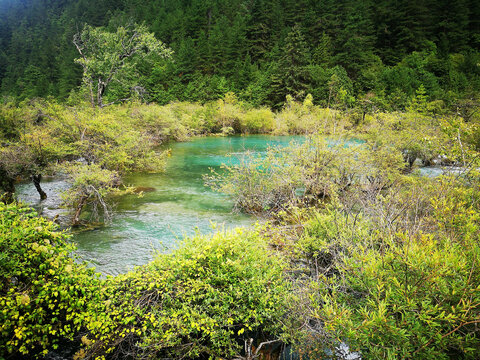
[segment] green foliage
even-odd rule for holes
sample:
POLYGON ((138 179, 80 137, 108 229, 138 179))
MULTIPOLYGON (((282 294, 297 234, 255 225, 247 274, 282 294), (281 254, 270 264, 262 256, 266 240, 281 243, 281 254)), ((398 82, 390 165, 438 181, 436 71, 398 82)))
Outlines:
POLYGON ((18 138, 33 114, 25 113, 22 109, 17 106, 13 99, 4 99, 4 101, 0 102, 0 139, 5 140, 14 140, 18 138))
MULTIPOLYGON (((470 197, 475 190, 452 179, 441 179, 422 187, 422 191, 427 191, 426 202, 401 203, 406 213, 400 217, 408 221, 408 226, 400 224, 401 231, 391 232, 393 224, 384 227, 367 214, 349 218, 347 212, 337 210, 317 213, 306 225, 304 234, 296 246, 300 258, 306 258, 315 274, 305 296, 310 298, 296 307, 307 308, 310 323, 323 330, 325 335, 318 336, 313 333, 304 333, 299 346, 310 356, 326 357, 324 345, 333 349, 338 345, 337 339, 347 342, 351 348, 361 352, 363 359, 394 359, 398 358, 429 359, 475 358, 480 348, 478 329, 480 289, 478 285, 480 270, 478 266, 479 245, 478 230, 479 223, 478 202, 470 197), (423 220, 416 223, 423 230, 415 232, 410 215, 422 213, 423 220)), ((384 212, 396 206, 391 201, 381 206, 384 212)), ((411 187, 404 195, 412 196, 411 187)))
MULTIPOLYGON (((91 103, 100 107, 104 107, 103 97, 112 85, 118 82, 124 90, 132 91, 138 80, 137 66, 139 66, 139 61, 146 61, 148 56, 155 55, 161 57, 171 57, 172 51, 154 37, 144 25, 119 26, 114 33, 87 25, 80 33, 75 35, 74 43, 81 57, 74 61, 83 67, 83 81, 90 94, 91 103)), ((118 96, 114 100, 119 100, 118 96)))
POLYGON ((419 85, 421 86, 416 90, 416 95, 412 98, 408 107, 408 110, 412 112, 417 112, 422 114, 426 114, 427 110, 427 100, 426 91, 423 85, 419 85))
MULTIPOLYGON (((130 171, 163 172, 168 151, 158 151, 157 146, 161 142, 156 133, 152 133, 138 117, 133 115, 130 107, 121 107, 99 110, 83 106, 68 108, 53 102, 33 102, 29 105, 24 105, 16 109, 21 120, 18 124, 23 126, 23 131, 14 142, 5 143, 0 150, 0 169, 6 176, 2 188, 7 194, 13 192, 13 182, 18 179, 32 177, 43 201, 46 195, 40 187, 41 175, 67 169, 72 186, 71 191, 67 194, 65 203, 74 210, 74 223, 78 223, 79 211, 92 200, 93 210, 100 206, 107 219, 110 212, 105 210, 110 207, 104 200, 105 196, 121 184, 121 177, 130 171), (86 181, 88 171, 89 168, 92 176, 86 181), (107 171, 109 175, 105 178, 107 171)), ((178 125, 173 121, 168 124, 156 122, 154 131, 174 136, 174 130, 166 127, 178 125)), ((11 105, 2 106, 6 113, 11 105)), ((188 124, 195 128, 197 124, 188 124)))
POLYGON ((343 112, 335 109, 318 107, 313 105, 313 96, 308 93, 302 104, 294 101, 287 96, 287 101, 282 110, 277 113, 275 118, 276 122, 275 134, 315 134, 319 133, 326 134, 342 134, 348 131, 353 125, 347 112, 343 112))
POLYGON ((127 274, 101 280, 69 254, 75 248, 66 242, 68 235, 58 231, 54 224, 39 217, 31 210, 15 204, 0 205, 0 336, 0 356, 8 358, 23 355, 35 358, 42 357, 65 340, 76 341, 79 349, 74 358, 113 356, 154 357, 179 357, 196 358, 200 356, 231 357, 240 355, 244 339, 254 338, 256 343, 279 338, 282 329, 281 320, 285 315, 290 288, 284 277, 285 261, 269 249, 267 243, 258 231, 235 230, 228 232, 220 231, 209 237, 199 235, 185 240, 172 254, 158 254, 153 262, 127 274))
POLYGON ((443 118, 440 122, 442 131, 450 143, 450 154, 452 161, 466 166, 474 163, 478 155, 479 124, 478 122, 466 123, 460 118, 443 118))
POLYGON ((196 0, 185 2, 170 0, 155 3, 127 0, 122 2, 84 0, 79 4, 72 2, 31 2, 26 5, 6 0, 0 21, 0 80, 2 93, 15 96, 21 99, 51 96, 64 100, 82 83, 82 66, 87 64, 82 58, 75 64, 78 52, 72 42, 79 24, 84 27, 83 40, 77 34, 76 43, 89 54, 89 61, 83 79, 86 83, 85 95, 97 103, 100 90, 102 104, 133 97, 164 104, 174 101, 206 102, 221 99, 228 91, 234 91, 243 99, 255 104, 281 108, 288 93, 298 100, 310 91, 318 103, 328 103, 328 91, 324 91, 333 70, 339 66, 345 69, 353 84, 351 96, 357 98, 371 91, 380 96, 388 109, 403 110, 422 83, 431 100, 466 99, 480 90, 478 7, 474 1, 460 0, 422 1, 413 3, 406 1, 373 1, 315 2, 288 0, 261 0, 248 7, 240 0, 225 0, 207 3, 196 0), (147 49, 158 48, 158 38, 175 51, 171 62, 149 51, 148 59, 144 58, 147 49), (127 60, 121 44, 128 50, 128 39, 133 46, 140 44, 146 45, 127 60), (312 75, 312 68, 316 76, 321 72, 331 73, 326 80, 312 75), (109 45, 93 48, 93 43, 109 45), (91 95, 89 85, 95 88, 91 95))
POLYGON ((63 168, 68 175, 68 180, 71 184, 68 190, 62 195, 63 199, 63 205, 68 208, 75 209, 74 216, 72 222, 73 225, 78 225, 80 219, 80 215, 84 207, 90 205, 93 218, 99 220, 99 208, 102 210, 104 221, 107 222, 112 218, 111 210, 106 198, 111 195, 120 193, 119 187, 121 181, 117 172, 101 168, 98 164, 85 165, 68 163, 63 168))
POLYGON ((12 177, 30 176, 47 172, 52 163, 69 155, 73 152, 72 147, 59 141, 48 128, 35 126, 30 129, 30 132, 22 135, 18 142, 10 144, 1 148, 0 151, 1 157, 0 164, 9 174, 12 177))
POLYGON ((98 301, 100 293, 98 280, 93 276, 93 272, 70 257, 73 246, 67 243, 68 236, 64 232, 59 232, 54 224, 38 216, 32 210, 16 204, 4 205, 0 204, 0 358, 18 355, 27 355, 31 358, 41 358, 51 349, 56 349, 61 341, 67 339, 72 340, 84 324, 85 312, 88 301, 98 301))
MULTIPOLYGON (((408 165, 407 169, 412 170, 416 159, 422 160, 423 165, 430 165, 435 161, 447 161, 449 160, 439 158, 447 152, 451 155, 454 155, 453 147, 453 143, 449 142, 442 129, 442 124, 446 119, 440 120, 413 112, 405 113, 377 114, 374 120, 365 126, 368 131, 367 138, 377 144, 389 145, 394 147, 402 153, 405 161, 408 165)), ((459 158, 453 158, 449 161, 456 161, 459 158)))
POLYGON ((324 32, 323 32, 319 40, 318 44, 313 53, 313 59, 316 64, 327 67, 332 64, 332 47, 331 43, 332 43, 330 36, 324 32))
POLYGON ((266 133, 271 132, 274 128, 274 115, 270 109, 266 108, 262 108, 258 109, 254 109, 250 110, 243 115, 240 119, 240 125, 242 132, 251 133, 266 133))
POLYGON ((235 209, 251 213, 274 213, 285 210, 292 206, 309 206, 327 198, 334 199, 338 196, 346 196, 353 191, 377 192, 385 189, 400 179, 404 164, 401 153, 388 145, 376 146, 369 144, 360 144, 346 140, 326 142, 324 138, 317 135, 309 138, 302 144, 292 144, 287 148, 271 148, 265 157, 247 155, 239 164, 230 166, 224 165, 222 174, 214 172, 204 178, 206 184, 216 190, 229 195, 235 200, 235 209))
POLYGON ((307 71, 306 67, 310 60, 310 53, 304 37, 299 26, 294 26, 285 38, 285 43, 282 48, 282 54, 280 58, 277 72, 274 76, 272 83, 273 88, 272 93, 273 105, 277 107, 282 105, 287 94, 298 100, 304 97, 307 86, 307 71))
POLYGON ((104 301, 97 303, 88 327, 90 334, 88 338, 90 345, 85 349, 85 353, 97 356, 104 354, 122 356, 126 350, 135 357, 177 357, 196 358, 205 356, 217 358, 227 358, 240 355, 243 340, 253 337, 257 343, 278 335, 281 329, 280 319, 285 315, 285 306, 289 288, 283 277, 282 272, 284 267, 282 259, 270 253, 265 242, 258 233, 236 230, 228 233, 219 232, 211 237, 197 236, 185 240, 173 254, 160 255, 150 264, 128 274, 105 280, 104 301))

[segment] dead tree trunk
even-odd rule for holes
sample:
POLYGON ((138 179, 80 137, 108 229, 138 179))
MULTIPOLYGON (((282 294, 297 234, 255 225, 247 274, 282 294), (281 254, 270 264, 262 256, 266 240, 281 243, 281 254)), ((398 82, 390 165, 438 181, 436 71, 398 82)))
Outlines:
MULTIPOLYGON (((253 339, 251 338, 248 340, 244 340, 245 344, 245 356, 243 357, 238 357, 234 359, 237 360, 255 360, 262 356, 263 350, 262 352, 262 348, 276 343, 280 343, 282 342, 278 339, 267 341, 260 343, 258 347, 256 349, 253 345, 253 339)), ((266 356, 264 357, 269 358, 270 358, 270 354, 267 352, 266 356)))
POLYGON ((43 190, 41 187, 40 183, 42 178, 42 175, 40 174, 35 174, 37 175, 32 175, 32 180, 35 187, 40 196, 40 199, 43 200, 47 199, 47 195, 43 190))
POLYGON ((72 220, 72 225, 74 226, 78 225, 80 220, 80 216, 84 206, 85 206, 87 200, 87 196, 83 196, 80 200, 78 204, 72 220))
POLYGON ((105 89, 107 85, 105 82, 100 79, 98 79, 97 92, 97 103, 98 107, 102 108, 104 107, 103 100, 103 95, 105 91, 105 89))

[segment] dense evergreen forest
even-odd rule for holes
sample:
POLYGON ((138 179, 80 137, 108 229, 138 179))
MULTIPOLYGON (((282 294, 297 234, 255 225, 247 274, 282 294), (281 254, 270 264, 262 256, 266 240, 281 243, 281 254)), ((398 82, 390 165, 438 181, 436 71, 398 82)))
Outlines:
MULTIPOLYGON (((480 88, 480 3, 475 0, 364 1, 262 0, 160 0, 156 1, 112 0, 49 1, 45 0, 1 0, 0 5, 0 80, 2 93, 15 96, 19 99, 52 96, 65 101, 81 82, 81 68, 73 63, 78 54, 72 42, 73 36, 87 24, 115 29, 119 25, 133 22, 146 24, 155 35, 175 52, 171 60, 159 60, 152 66, 146 66, 140 69, 146 100, 165 104, 174 100, 203 102, 218 98, 230 91, 254 105, 282 106, 287 93, 300 100, 310 92, 318 105, 330 105, 340 88, 345 92, 339 102, 348 107, 356 100, 368 99, 384 110, 403 109, 408 101, 423 84, 429 100, 440 100, 447 106, 456 105, 459 99, 471 99, 480 88)), ((126 91, 119 85, 110 92, 121 93, 126 91)))

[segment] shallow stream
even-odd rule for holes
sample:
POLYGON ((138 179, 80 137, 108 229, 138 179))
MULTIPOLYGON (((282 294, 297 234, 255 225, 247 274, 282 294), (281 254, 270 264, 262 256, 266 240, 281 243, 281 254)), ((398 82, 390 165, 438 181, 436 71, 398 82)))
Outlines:
MULTIPOLYGON (((93 265, 100 273, 113 275, 127 271, 138 265, 145 264, 152 259, 155 251, 165 252, 173 249, 184 236, 193 234, 197 231, 207 233, 212 231, 212 223, 228 228, 240 226, 249 226, 257 220, 249 216, 232 213, 232 203, 226 196, 214 192, 203 184, 202 175, 210 172, 210 168, 220 170, 221 163, 234 164, 247 151, 263 153, 271 146, 285 146, 294 140, 301 141, 303 137, 284 136, 280 137, 266 136, 237 137, 211 137, 197 138, 187 142, 170 144, 171 154, 164 174, 135 174, 125 178, 125 183, 132 186, 148 188, 141 197, 134 195, 124 196, 117 201, 113 223, 96 229, 75 234, 73 240, 77 245, 79 255, 93 265)), ((44 215, 51 217, 58 211, 59 193, 66 189, 66 182, 57 179, 41 184, 49 197, 45 202, 40 203, 34 187, 31 183, 19 185, 17 191, 19 198, 43 210, 44 215)))
MULTIPOLYGON (((271 146, 287 146, 291 141, 302 142, 306 138, 301 136, 284 136, 253 135, 229 137, 210 137, 196 138, 188 142, 168 144, 172 154, 168 159, 165 173, 157 174, 134 174, 125 178, 125 184, 145 189, 143 196, 129 195, 119 198, 115 207, 115 216, 111 224, 75 234, 72 239, 77 245, 77 252, 80 257, 88 261, 101 273, 113 275, 131 270, 134 266, 148 263, 153 257, 155 252, 169 252, 186 236, 192 235, 197 231, 204 234, 212 231, 213 224, 227 228, 252 225, 257 219, 245 215, 232 213, 233 204, 227 197, 204 186, 202 175, 210 173, 210 168, 219 171, 222 164, 235 164, 247 151, 263 154, 271 146)), ((69 215, 63 210, 59 209, 61 192, 67 189, 67 183, 59 178, 43 182, 42 186, 48 195, 48 200, 41 202, 33 184, 28 183, 17 186, 17 193, 20 199, 39 209, 43 215, 52 218, 57 214, 61 217, 69 215)), ((438 176, 446 171, 457 172, 459 168, 444 168, 437 166, 419 168, 418 173, 423 176, 432 177, 438 176)), ((353 139, 350 143, 361 143, 353 139)))

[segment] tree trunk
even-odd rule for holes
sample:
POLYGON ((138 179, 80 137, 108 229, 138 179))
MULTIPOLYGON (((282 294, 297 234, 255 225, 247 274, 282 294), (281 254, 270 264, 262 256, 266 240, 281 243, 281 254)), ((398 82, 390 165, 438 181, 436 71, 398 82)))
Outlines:
POLYGON ((103 108, 104 107, 103 100, 103 95, 105 91, 106 87, 106 83, 100 79, 98 80, 97 91, 97 106, 98 104, 99 108, 103 108))
POLYGON ((94 81, 90 80, 89 85, 90 99, 92 107, 93 108, 95 108, 95 103, 93 89, 93 82, 94 81))
POLYGON ((85 206, 87 198, 86 196, 83 196, 80 200, 75 212, 74 216, 72 220, 72 225, 75 226, 79 224, 79 219, 84 206, 85 206))
POLYGON ((41 179, 42 179, 42 175, 40 174, 36 174, 38 175, 32 175, 32 180, 35 187, 40 196, 40 199, 43 200, 47 199, 47 195, 43 190, 40 185, 41 179))

